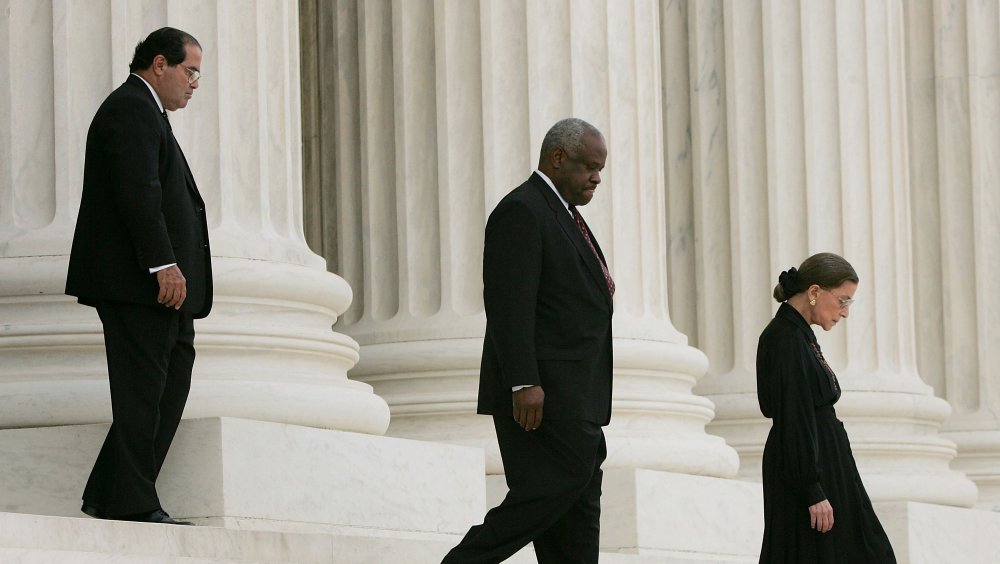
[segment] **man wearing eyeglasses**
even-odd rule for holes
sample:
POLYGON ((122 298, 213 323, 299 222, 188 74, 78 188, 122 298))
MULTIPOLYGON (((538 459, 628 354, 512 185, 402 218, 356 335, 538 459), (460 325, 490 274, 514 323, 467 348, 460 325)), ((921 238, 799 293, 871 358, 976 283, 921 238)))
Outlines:
POLYGON ((204 204, 185 158, 173 134, 166 112, 184 108, 199 85, 202 50, 196 39, 183 31, 167 27, 155 31, 137 45, 126 82, 109 95, 94 116, 87 138, 82 198, 69 264, 66 292, 82 304, 95 307, 103 325, 109 377, 113 421, 83 494, 83 512, 96 518, 172 524, 188 524, 171 518, 159 501, 154 485, 186 405, 195 353, 193 320, 207 316, 212 306, 212 271, 204 204))

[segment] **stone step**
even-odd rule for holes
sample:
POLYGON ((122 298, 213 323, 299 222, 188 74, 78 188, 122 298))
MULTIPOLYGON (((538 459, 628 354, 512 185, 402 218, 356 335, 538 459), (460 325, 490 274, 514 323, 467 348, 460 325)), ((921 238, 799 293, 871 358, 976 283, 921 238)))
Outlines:
POLYGON ((168 563, 173 564, 292 564, 274 561, 252 560, 213 559, 170 556, 155 556, 121 555, 92 552, 36 549, 8 549, 0 548, 0 562, 7 564, 164 564, 168 563))
MULTIPOLYGON (((205 524, 192 527, 149 524, 0 512, 0 564, 219 564, 223 563, 244 564, 414 564, 437 563, 462 535, 456 533, 430 535, 427 531, 349 528, 303 531, 266 529, 244 521, 234 521, 224 528, 205 524)), ((748 536, 728 547, 718 540, 727 522, 730 530, 751 526, 747 516, 731 521, 748 507, 735 512, 716 503, 701 485, 713 485, 710 480, 645 471, 607 471, 606 476, 606 504, 602 564, 744 564, 757 561, 754 555, 738 548, 751 542, 748 536), (692 498, 687 500, 678 488, 685 485, 692 498), (689 527, 681 528, 679 520, 689 521, 689 527)), ((1000 513, 909 502, 877 503, 877 510, 896 551, 900 564, 995 564, 1000 561, 1000 513)), ((529 564, 535 561, 529 546, 507 561, 511 564, 529 564)), ((738 490, 720 490, 731 500, 739 499, 738 490)))
MULTIPOLYGON (((395 537, 386 536, 385 531, 374 531, 370 534, 338 532, 310 533, 278 532, 253 529, 241 530, 207 526, 173 526, 11 513, 0 513, 0 561, 4 564, 356 564, 437 564, 459 538, 430 539, 420 536, 407 539, 402 531, 395 537)), ((652 555, 601 553, 601 564, 702 564, 709 561, 696 558, 692 560, 652 555)), ((536 560, 529 546, 507 560, 507 564, 533 564, 536 560)))
POLYGON ((116 563, 139 564, 176 562, 185 564, 262 563, 328 564, 333 563, 437 562, 458 539, 406 538, 402 532, 396 537, 386 536, 385 531, 373 531, 371 535, 361 533, 297 533, 254 530, 239 530, 205 526, 179 526, 7 513, 0 514, 0 562, 29 564, 42 563, 116 563))

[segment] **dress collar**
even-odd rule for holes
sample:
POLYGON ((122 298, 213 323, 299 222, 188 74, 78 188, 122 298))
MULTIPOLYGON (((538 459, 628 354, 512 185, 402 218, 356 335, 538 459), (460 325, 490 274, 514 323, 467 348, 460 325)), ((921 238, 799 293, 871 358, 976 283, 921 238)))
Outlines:
POLYGON ((776 318, 782 318, 792 323, 800 329, 812 343, 817 341, 815 334, 811 327, 797 310, 786 302, 784 302, 779 307, 776 313, 776 318))

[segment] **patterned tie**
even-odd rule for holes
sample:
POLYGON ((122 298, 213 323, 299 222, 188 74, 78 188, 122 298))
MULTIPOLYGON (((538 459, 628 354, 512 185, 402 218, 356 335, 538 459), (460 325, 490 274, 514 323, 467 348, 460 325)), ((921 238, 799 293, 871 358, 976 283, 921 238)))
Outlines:
POLYGON ((579 212, 576 207, 571 205, 569 209, 572 214, 576 224, 579 230, 597 259, 600 265, 610 293, 613 298, 615 291, 615 284, 613 279, 610 274, 606 265, 598 253, 591 239, 587 225, 582 216, 579 212))

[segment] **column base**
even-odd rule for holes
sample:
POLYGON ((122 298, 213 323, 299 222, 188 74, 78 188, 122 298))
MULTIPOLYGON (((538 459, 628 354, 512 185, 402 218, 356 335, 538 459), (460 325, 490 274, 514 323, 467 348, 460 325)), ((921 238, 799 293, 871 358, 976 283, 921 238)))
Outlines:
MULTIPOLYGON (((381 435, 389 424, 389 406, 366 384, 348 379, 347 373, 359 359, 356 341, 330 329, 353 296, 345 280, 320 268, 283 262, 214 256, 215 301, 210 317, 195 321, 197 359, 186 409, 187 417, 228 417, 276 422, 381 435)), ((0 320, 0 428, 20 428, 97 423, 110 421, 106 360, 101 323, 94 309, 77 304, 75 299, 64 294, 67 256, 0 258, 0 320)))
POLYGON ((739 469, 736 477, 740 479, 760 482, 762 474, 762 457, 763 447, 771 427, 771 421, 761 415, 755 392, 741 393, 707 394, 705 396, 715 404, 717 417, 705 427, 708 433, 723 438, 727 444, 737 452, 739 457, 739 469))
MULTIPOLYGON (((961 472, 974 482, 979 490, 975 505, 977 509, 1000 512, 1000 430, 985 429, 983 430, 953 431, 944 433, 945 437, 954 441, 958 449, 958 457, 950 464, 954 470, 961 472)), ((996 424, 990 421, 991 426, 996 424)))
MULTIPOLYGON (((843 398, 836 405, 837 416, 844 422, 859 469, 872 502, 911 501, 965 507, 974 506, 977 498, 977 484, 987 484, 991 474, 996 475, 995 464, 977 466, 981 479, 961 464, 976 464, 977 457, 956 458, 955 434, 938 431, 951 410, 946 402, 931 395, 885 391, 846 389, 843 398)), ((740 455, 739 479, 761 481, 762 452, 772 422, 760 414, 755 394, 747 393, 709 394, 709 399, 716 403, 719 416, 707 427, 710 432, 724 438, 740 455)), ((992 448, 984 443, 982 450, 985 455, 992 448)), ((978 462, 996 461, 982 458, 978 462)))
MULTIPOLYGON (((692 387, 707 368, 708 360, 701 351, 683 344, 652 340, 616 338, 614 342, 614 386, 611 423, 607 428, 608 456, 606 467, 632 467, 709 476, 728 477, 736 475, 739 462, 737 453, 721 438, 707 434, 704 429, 714 416, 713 402, 692 393, 692 387)), ((449 338, 366 344, 366 339, 358 336, 362 346, 361 360, 351 373, 352 378, 373 386, 375 393, 391 405, 392 419, 388 433, 397 437, 481 447, 487 451, 487 473, 503 474, 491 418, 475 415, 482 344, 482 338, 449 338)))

